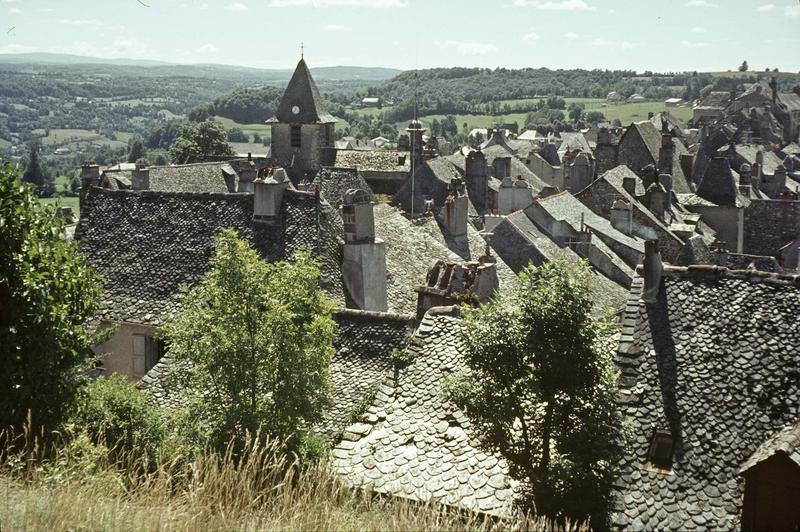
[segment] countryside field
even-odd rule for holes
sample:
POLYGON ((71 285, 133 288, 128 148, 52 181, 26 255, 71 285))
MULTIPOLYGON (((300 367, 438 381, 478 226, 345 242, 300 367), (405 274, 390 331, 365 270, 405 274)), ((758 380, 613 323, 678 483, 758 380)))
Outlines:
MULTIPOLYGON (((225 129, 239 128, 252 140, 253 135, 257 133, 259 135, 265 140, 269 140, 271 137, 271 128, 267 123, 259 124, 242 124, 235 122, 231 119, 219 116, 215 116, 213 119, 222 124, 225 129)), ((343 130, 350 126, 343 118, 338 118, 335 126, 337 131, 343 130)))
POLYGON ((65 147, 79 149, 89 144, 102 145, 107 145, 114 149, 127 146, 127 142, 133 135, 132 133, 122 132, 115 132, 116 140, 113 140, 97 132, 84 129, 50 129, 48 135, 42 139, 42 144, 51 147, 65 147))
POLYGON ((39 198, 39 202, 46 205, 56 205, 66 207, 71 207, 76 216, 79 216, 79 197, 62 196, 64 197, 43 198, 39 198))

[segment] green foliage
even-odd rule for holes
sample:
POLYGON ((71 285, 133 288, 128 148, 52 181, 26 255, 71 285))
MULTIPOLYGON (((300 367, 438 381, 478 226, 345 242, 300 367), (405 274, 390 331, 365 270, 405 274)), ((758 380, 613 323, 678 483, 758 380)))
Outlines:
POLYGON ((139 451, 154 458, 165 436, 165 432, 160 412, 157 408, 148 403, 146 396, 142 393, 123 375, 115 374, 106 378, 101 377, 91 382, 81 391, 76 410, 71 420, 74 425, 86 431, 95 441, 114 449, 118 452, 139 451))
POLYGON ((741 72, 746 72, 749 70, 749 66, 747 61, 746 60, 738 67, 738 71, 741 72))
POLYGON ((21 426, 30 409, 34 426, 54 427, 73 407, 75 395, 81 382, 83 372, 93 359, 90 348, 94 340, 84 325, 95 314, 101 290, 94 272, 79 257, 76 244, 66 242, 63 221, 52 208, 40 205, 30 187, 21 184, 14 168, 5 162, 0 171, 0 427, 21 426))
POLYGON ((143 142, 137 138, 131 145, 130 150, 128 156, 128 163, 135 163, 144 158, 146 153, 143 142))
POLYGON ((227 136, 224 127, 216 121, 206 121, 195 124, 189 124, 184 127, 179 138, 172 145, 169 152, 172 163, 183 164, 187 162, 194 156, 212 155, 229 156, 235 155, 233 150, 226 140, 227 136))
POLYGON ((41 160, 39 154, 41 147, 40 141, 32 141, 28 143, 29 153, 26 167, 22 177, 23 182, 32 184, 35 188, 37 194, 41 197, 48 197, 52 196, 55 190, 55 185, 53 177, 48 170, 45 164, 41 160))
POLYGON ((611 357, 608 326, 591 318, 588 273, 586 264, 574 265, 566 259, 559 259, 538 267, 529 267, 522 272, 519 291, 509 300, 500 299, 477 309, 465 308, 465 357, 469 371, 447 382, 444 393, 468 414, 486 447, 503 455, 508 461, 512 475, 523 482, 521 504, 541 515, 582 520, 590 516, 595 529, 605 526, 611 500, 610 489, 622 451, 623 435, 621 416, 616 407, 616 375, 611 357))
POLYGON ((211 444, 219 448, 231 439, 242 440, 250 433, 286 439, 291 449, 299 449, 309 428, 322 419, 324 409, 329 403, 330 378, 329 371, 336 325, 332 317, 333 304, 318 287, 319 270, 315 261, 304 251, 291 260, 272 264, 259 259, 258 254, 229 229, 217 235, 211 270, 196 287, 185 293, 183 314, 165 326, 166 336, 171 340, 170 352, 178 364, 185 364, 186 371, 171 371, 170 379, 186 396, 189 415, 205 432, 211 444))
POLYGON ((232 142, 244 143, 249 142, 248 136, 244 133, 242 129, 238 128, 232 128, 227 131, 227 141, 232 142))
MULTIPOLYGON (((189 120, 198 121, 206 120, 214 116, 222 116, 240 123, 263 123, 275 114, 284 91, 282 87, 270 86, 240 89, 220 97, 209 103, 193 109, 189 114, 189 120)), ((245 142, 232 140, 232 142, 245 142)))

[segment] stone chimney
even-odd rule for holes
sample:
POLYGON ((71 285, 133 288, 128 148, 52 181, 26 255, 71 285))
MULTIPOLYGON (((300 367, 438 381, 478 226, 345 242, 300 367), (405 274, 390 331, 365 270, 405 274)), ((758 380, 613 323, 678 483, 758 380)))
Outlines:
POLYGON ((81 202, 85 197, 91 187, 99 185, 100 181, 100 171, 99 166, 93 161, 85 161, 81 167, 81 174, 80 178, 81 182, 80 198, 81 202))
POLYGON ((373 203, 369 193, 360 189, 351 189, 345 193, 341 210, 344 228, 342 275, 347 291, 357 308, 363 310, 384 312, 388 311, 387 294, 385 242, 375 237, 373 203))
POLYGON ((417 315, 419 320, 432 307, 453 305, 467 303, 476 306, 489 301, 498 289, 499 283, 494 259, 490 254, 481 258, 480 262, 469 262, 461 264, 447 262, 440 260, 435 261, 428 270, 425 285, 416 288, 418 294, 417 315))
POLYGON ((253 184, 257 176, 257 170, 255 164, 252 160, 250 154, 248 154, 248 161, 240 165, 238 176, 239 178, 237 192, 253 192, 254 190, 253 184))
POLYGON ((150 186, 149 172, 149 168, 145 165, 137 163, 131 175, 131 188, 134 190, 149 190, 150 186))
POLYGON ((680 157, 680 165, 683 172, 689 182, 693 181, 693 170, 694 156, 690 154, 681 154, 680 157))
POLYGON ((501 180, 506 177, 510 177, 511 173, 511 156, 498 156, 493 160, 492 164, 494 176, 497 179, 501 180))
POLYGON ((645 242, 645 254, 643 262, 643 271, 644 283, 642 295, 642 300, 646 303, 655 303, 658 298, 658 293, 660 289, 663 270, 663 266, 660 254, 657 240, 649 240, 645 242))
POLYGON ((779 164, 776 168, 774 174, 774 181, 773 188, 775 191, 775 197, 779 196, 783 191, 786 187, 787 179, 787 170, 783 164, 779 164))
POLYGON ((465 180, 468 195, 476 209, 480 213, 485 213, 488 209, 487 203, 489 174, 488 167, 486 161, 485 154, 479 149, 470 152, 466 157, 465 180))
POLYGON ((622 188, 627 192, 633 197, 636 197, 636 190, 637 176, 624 176, 623 179, 622 188))
POLYGON ((667 195, 665 208, 668 209, 670 205, 673 186, 673 179, 671 174, 665 173, 661 173, 658 177, 658 181, 661 185, 665 191, 667 195))
POLYGON ((498 191, 497 202, 498 200, 498 210, 501 215, 506 215, 525 208, 533 203, 533 193, 530 184, 519 175, 514 181, 508 176, 502 181, 498 191))
POLYGON ((751 190, 752 183, 751 182, 751 167, 748 163, 744 163, 740 166, 739 171, 740 176, 739 179, 739 192, 744 195, 749 197, 751 190))
POLYGON ((468 213, 468 198, 463 189, 464 188, 460 178, 452 178, 450 185, 449 194, 445 201, 443 212, 444 224, 450 235, 454 237, 463 236, 467 235, 468 213))
POLYGON ((412 170, 413 171, 420 167, 423 161, 423 139, 422 139, 425 129, 419 120, 412 120, 406 129, 406 131, 409 135, 412 170))
POLYGON ((631 235, 633 230, 632 206, 628 199, 623 196, 620 196, 615 199, 611 209, 610 220, 613 227, 626 235, 631 235))
POLYGON ((284 191, 290 186, 290 182, 287 176, 286 171, 282 168, 264 168, 259 172, 259 176, 254 182, 254 221, 266 222, 270 222, 276 218, 280 213, 284 191))
POLYGON ((565 188, 572 193, 576 193, 587 187, 592 181, 594 174, 594 161, 587 153, 580 152, 575 156, 573 161, 566 170, 565 188))
POLYGON ((673 172, 674 146, 672 136, 668 133, 663 133, 661 136, 661 146, 659 150, 659 154, 658 169, 660 172, 672 174, 673 172))
POLYGON ((664 188, 659 182, 654 182, 646 189, 645 200, 649 209, 657 216, 663 219, 668 203, 666 190, 664 188))

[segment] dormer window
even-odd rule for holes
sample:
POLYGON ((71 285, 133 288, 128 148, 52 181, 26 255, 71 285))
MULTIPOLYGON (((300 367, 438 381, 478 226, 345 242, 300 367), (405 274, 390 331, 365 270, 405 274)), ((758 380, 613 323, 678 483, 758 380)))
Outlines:
POLYGON ((672 468, 672 459, 674 448, 674 439, 670 431, 659 429, 654 432, 651 442, 648 454, 648 460, 651 465, 657 468, 668 470, 672 468))

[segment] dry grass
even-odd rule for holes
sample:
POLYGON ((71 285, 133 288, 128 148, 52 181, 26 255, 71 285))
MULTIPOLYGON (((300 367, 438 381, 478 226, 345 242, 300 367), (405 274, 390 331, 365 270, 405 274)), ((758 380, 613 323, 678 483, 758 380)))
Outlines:
POLYGON ((93 444, 83 435, 69 439, 55 451, 45 452, 34 439, 18 440, 15 451, 0 442, 0 530, 385 530, 480 530, 505 529, 528 530, 549 528, 544 521, 520 519, 500 522, 474 515, 455 512, 439 505, 427 505, 376 497, 358 490, 349 490, 323 462, 304 469, 286 461, 277 444, 250 444, 236 459, 232 451, 225 454, 205 453, 189 461, 176 458, 147 465, 131 453, 124 454, 116 463, 109 463, 107 449, 93 444))

